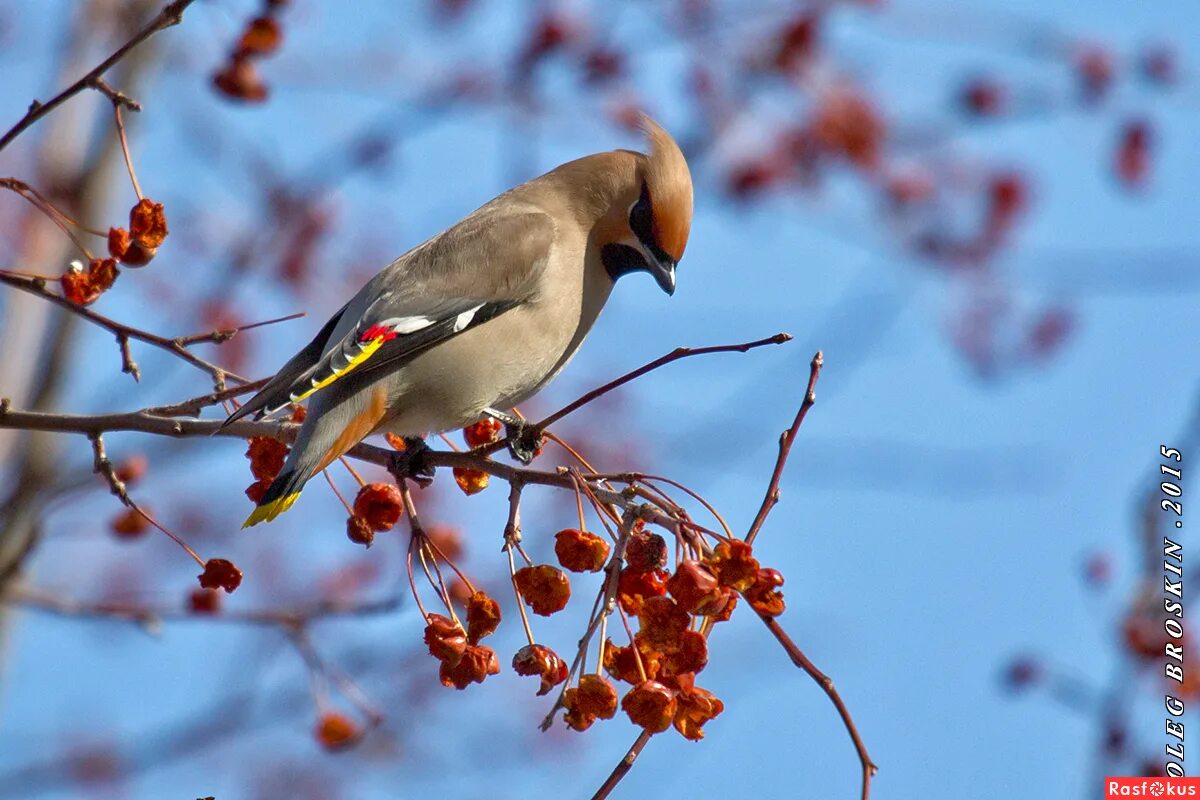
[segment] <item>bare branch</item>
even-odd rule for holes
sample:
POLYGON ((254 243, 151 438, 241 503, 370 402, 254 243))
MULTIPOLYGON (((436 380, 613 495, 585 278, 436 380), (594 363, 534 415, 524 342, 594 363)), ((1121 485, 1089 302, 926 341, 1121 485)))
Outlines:
MULTIPOLYGON (((231 372, 192 353, 177 340, 164 337, 115 321, 88 308, 76 305, 66 298, 47 290, 44 279, 30 278, 0 271, 0 282, 42 298, 63 308, 116 335, 120 344, 124 345, 121 338, 138 340, 170 353, 210 374, 219 389, 223 389, 226 377, 244 385, 250 383, 249 379, 231 372)), ((126 360, 127 347, 122 346, 123 371, 140 376, 135 363, 130 367, 131 360, 126 360)))
POLYGON ((101 77, 132 50, 158 32, 182 22, 183 13, 195 0, 172 0, 146 25, 102 62, 74 83, 45 103, 34 100, 23 117, 0 138, 1 151, 25 130, 64 102, 80 92, 89 88, 99 91, 116 103, 118 97, 123 99, 121 103, 135 109, 129 100, 102 81, 101 77))
POLYGON ((819 350, 814 356, 810 365, 810 374, 805 396, 791 426, 780 438, 778 457, 762 504, 745 537, 745 541, 752 544, 774 506, 778 503, 780 496, 779 484, 792 446, 800 428, 809 410, 815 402, 815 388, 823 363, 823 354, 819 350))

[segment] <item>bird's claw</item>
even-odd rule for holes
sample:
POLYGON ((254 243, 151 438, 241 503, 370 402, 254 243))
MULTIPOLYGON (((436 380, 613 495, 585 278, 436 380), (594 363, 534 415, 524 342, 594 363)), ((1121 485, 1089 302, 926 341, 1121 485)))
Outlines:
POLYGON ((505 423, 506 431, 506 441, 509 452, 515 459, 524 465, 528 465, 539 454, 544 441, 544 434, 534 426, 521 421, 517 421, 513 423, 505 423))
POLYGON ((423 488, 428 486, 432 481, 436 470, 427 463, 426 455, 431 449, 423 438, 417 437, 404 437, 405 449, 393 453, 387 468, 397 481, 411 479, 423 488))

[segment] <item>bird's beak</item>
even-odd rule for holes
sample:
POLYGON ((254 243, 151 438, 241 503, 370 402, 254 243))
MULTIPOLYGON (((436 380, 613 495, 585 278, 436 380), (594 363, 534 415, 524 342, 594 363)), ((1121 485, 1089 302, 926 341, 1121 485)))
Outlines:
POLYGON ((674 294, 676 286, 676 263, 668 260, 658 260, 651 254, 647 254, 647 263, 649 267, 649 271, 662 290, 669 296, 674 294))

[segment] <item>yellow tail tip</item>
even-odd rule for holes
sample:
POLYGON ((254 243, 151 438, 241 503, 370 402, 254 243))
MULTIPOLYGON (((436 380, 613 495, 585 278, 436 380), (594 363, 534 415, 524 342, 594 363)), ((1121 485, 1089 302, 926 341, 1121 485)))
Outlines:
POLYGON ((243 524, 242 529, 251 527, 263 521, 271 521, 291 507, 299 496, 301 492, 297 492, 256 507, 243 524))

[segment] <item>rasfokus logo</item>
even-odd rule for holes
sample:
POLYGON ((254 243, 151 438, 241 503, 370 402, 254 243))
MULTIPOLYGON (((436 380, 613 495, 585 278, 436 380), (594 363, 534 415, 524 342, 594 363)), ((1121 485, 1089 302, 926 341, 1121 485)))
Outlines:
POLYGON ((1177 778, 1163 777, 1157 778, 1135 777, 1107 777, 1105 781, 1105 800, 1115 800, 1119 798, 1164 798, 1191 797, 1200 799, 1200 778, 1177 778))

